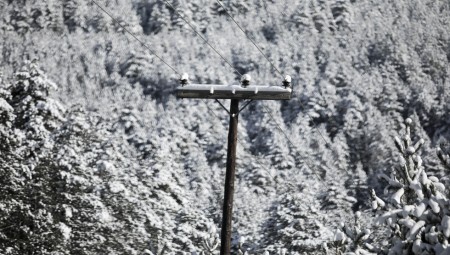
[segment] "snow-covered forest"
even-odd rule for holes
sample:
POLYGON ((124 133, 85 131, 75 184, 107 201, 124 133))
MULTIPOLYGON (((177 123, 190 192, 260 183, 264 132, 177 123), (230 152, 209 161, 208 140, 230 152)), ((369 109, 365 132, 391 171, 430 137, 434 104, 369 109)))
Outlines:
MULTIPOLYGON (((283 79, 215 0, 169 0, 175 11, 163 0, 95 0, 119 22, 118 24, 90 0, 0 0, 0 254, 154 254, 218 254, 229 117, 220 105, 211 100, 177 99, 175 93, 180 73, 188 73, 195 83, 238 84, 240 76, 192 30, 187 21, 239 72, 250 74, 255 84, 279 86, 283 79), (155 53, 174 69, 170 68, 150 51, 155 53)), ((446 0, 323 0, 241 1, 221 0, 223 5, 281 73, 292 76, 293 98, 288 101, 254 101, 240 115, 232 241, 234 254, 450 254, 450 27, 450 2, 446 0)))

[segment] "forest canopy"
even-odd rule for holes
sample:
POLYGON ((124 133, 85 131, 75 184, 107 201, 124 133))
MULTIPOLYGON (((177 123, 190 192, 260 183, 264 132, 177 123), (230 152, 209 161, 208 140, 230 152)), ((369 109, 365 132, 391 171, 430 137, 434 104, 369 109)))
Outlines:
POLYGON ((148 0, 66 0, 24 1, 0 0, 0 244, 0 254, 216 254, 221 221, 228 115, 213 101, 177 99, 174 93, 180 73, 188 73, 194 82, 204 84, 238 84, 240 77, 236 71, 250 74, 255 84, 280 86, 283 80, 269 62, 284 74, 292 76, 293 98, 288 101, 254 101, 240 114, 236 185, 233 225, 233 248, 235 253, 262 254, 328 254, 350 252, 358 254, 376 253, 447 254, 450 222, 448 181, 450 158, 450 2, 441 0, 356 1, 352 0, 260 1, 220 1, 246 33, 241 32, 217 1, 169 1, 173 8, 164 1, 148 0), (233 69, 193 31, 186 21, 230 63, 233 69), (246 34, 256 43, 264 55, 251 43, 246 34), (117 22, 100 9, 98 5, 111 14, 117 22))

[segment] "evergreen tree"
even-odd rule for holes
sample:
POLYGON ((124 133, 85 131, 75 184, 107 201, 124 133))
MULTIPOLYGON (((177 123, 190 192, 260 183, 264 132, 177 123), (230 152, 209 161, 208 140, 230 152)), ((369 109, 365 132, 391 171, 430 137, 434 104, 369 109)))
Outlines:
POLYGON ((14 114, 14 120, 8 124, 14 131, 14 136, 19 138, 14 146, 9 148, 9 152, 4 156, 11 155, 10 162, 2 171, 6 177, 2 186, 6 191, 2 197, 2 202, 5 206, 2 211, 2 216, 4 223, 9 225, 2 234, 3 243, 2 250, 17 254, 33 252, 39 252, 43 254, 48 254, 52 251, 65 250, 59 245, 64 235, 64 226, 56 223, 52 214, 52 209, 55 202, 52 195, 55 190, 50 184, 56 172, 53 165, 48 160, 49 151, 53 146, 52 141, 48 139, 63 120, 63 107, 48 97, 49 90, 57 87, 39 70, 35 61, 26 65, 17 74, 15 83, 8 88, 9 93, 4 93, 6 100, 2 98, 3 103, 9 104, 8 111, 14 114))
POLYGON ((448 243, 450 234, 450 219, 448 209, 449 200, 445 185, 436 176, 428 176, 426 169, 423 163, 419 150, 424 142, 423 138, 415 143, 412 142, 411 129, 412 120, 408 118, 405 122, 406 124, 406 132, 402 138, 395 137, 395 143, 400 155, 400 162, 389 175, 385 174, 379 176, 387 182, 384 201, 373 192, 373 209, 379 210, 379 216, 376 223, 385 225, 389 230, 389 244, 387 248, 389 249, 389 254, 402 254, 406 253, 415 254, 423 254, 427 253, 444 254, 449 251, 448 243))

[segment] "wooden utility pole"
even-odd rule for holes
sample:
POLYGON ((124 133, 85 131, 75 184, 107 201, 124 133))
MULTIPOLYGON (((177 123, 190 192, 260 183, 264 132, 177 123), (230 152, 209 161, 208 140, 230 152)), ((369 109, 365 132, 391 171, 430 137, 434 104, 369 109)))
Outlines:
POLYGON ((238 118, 239 108, 239 99, 232 99, 230 105, 230 117, 228 139, 227 159, 226 166, 226 174, 224 192, 224 200, 222 224, 221 235, 221 250, 220 254, 230 254, 231 244, 231 231, 232 217, 233 201, 234 191, 235 171, 236 159, 237 137, 238 118))
POLYGON ((236 159, 237 136, 238 118, 240 111, 248 105, 253 100, 290 100, 292 91, 291 86, 291 80, 290 76, 286 76, 282 86, 250 86, 250 75, 244 75, 240 85, 233 85, 229 86, 223 85, 209 85, 189 84, 187 75, 184 73, 180 80, 181 86, 177 88, 177 98, 200 98, 215 99, 227 111, 230 116, 228 139, 225 185, 224 188, 224 194, 223 213, 221 233, 221 248, 220 255, 230 255, 231 247, 232 217, 236 159), (229 111, 216 99, 231 99, 229 111), (239 100, 250 99, 250 101, 239 110, 239 100))

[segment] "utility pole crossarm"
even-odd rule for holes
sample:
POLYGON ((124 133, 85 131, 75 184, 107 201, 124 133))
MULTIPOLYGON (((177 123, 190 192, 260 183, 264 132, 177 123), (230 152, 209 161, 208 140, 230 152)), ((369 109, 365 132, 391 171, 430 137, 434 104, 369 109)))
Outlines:
POLYGON ((288 87, 286 88, 279 86, 264 86, 254 85, 243 87, 240 85, 220 85, 210 84, 206 85, 196 84, 189 84, 187 85, 178 87, 176 90, 176 94, 178 98, 195 98, 218 99, 242 99, 265 100, 287 100, 291 99, 292 89, 288 87))

